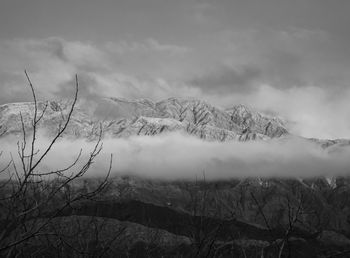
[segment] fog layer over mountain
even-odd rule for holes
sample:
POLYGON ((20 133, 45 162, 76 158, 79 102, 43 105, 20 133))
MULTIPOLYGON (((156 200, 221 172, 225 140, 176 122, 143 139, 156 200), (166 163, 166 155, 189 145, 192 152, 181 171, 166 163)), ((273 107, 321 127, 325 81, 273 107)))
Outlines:
MULTIPOLYGON (((176 132, 152 136, 134 136, 116 139, 107 138, 103 140, 103 150, 87 174, 91 176, 100 176, 105 174, 108 168, 110 154, 113 154, 113 162, 112 175, 122 174, 133 175, 163 179, 190 179, 203 178, 203 173, 207 179, 220 179, 236 177, 270 177, 274 176, 281 177, 312 177, 323 176, 330 177, 344 175, 349 172, 350 162, 350 147, 337 144, 325 149, 321 148, 319 144, 293 136, 265 141, 251 141, 247 142, 231 141, 224 142, 210 141, 204 141, 196 137, 176 132)), ((83 151, 82 159, 75 169, 80 167, 96 143, 82 139, 68 140, 63 137, 54 147, 43 163, 40 169, 44 171, 55 169, 61 169, 73 162, 82 147, 83 151)), ((9 158, 8 152, 11 151, 16 160, 17 153, 16 140, 15 136, 8 136, 0 139, 1 149, 5 151, 1 161, 4 165, 9 158)), ((49 143, 49 138, 40 138, 37 146, 42 152, 49 143)))

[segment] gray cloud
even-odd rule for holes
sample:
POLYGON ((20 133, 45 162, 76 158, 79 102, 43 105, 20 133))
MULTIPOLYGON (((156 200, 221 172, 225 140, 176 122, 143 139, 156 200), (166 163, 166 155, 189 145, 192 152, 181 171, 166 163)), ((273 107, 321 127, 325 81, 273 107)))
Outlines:
POLYGON ((187 53, 191 50, 188 47, 175 45, 173 44, 163 44, 156 40, 152 38, 149 38, 141 42, 133 42, 121 41, 116 43, 114 42, 109 42, 105 45, 109 51, 114 52, 119 54, 123 54, 139 52, 162 52, 167 53, 171 55, 182 55, 187 53))
POLYGON ((258 67, 250 66, 242 66, 237 68, 231 67, 227 65, 222 65, 213 72, 210 72, 192 80, 189 83, 194 85, 200 88, 206 92, 218 94, 223 94, 237 92, 249 92, 254 89, 254 82, 261 78, 262 72, 258 67))
MULTIPOLYGON (((87 65, 84 69, 98 70, 105 66, 117 70, 113 60, 110 65, 105 57, 102 63, 100 53, 94 51, 93 41, 102 49, 109 44, 115 53, 125 53, 124 58, 116 57, 122 65, 117 67, 121 70, 156 77, 163 77, 181 79, 189 75, 206 73, 208 66, 218 65, 230 58, 234 68, 243 64, 254 64, 261 69, 265 80, 279 88, 316 84, 323 87, 335 86, 343 88, 348 87, 349 53, 348 48, 350 41, 348 30, 350 19, 348 13, 350 5, 348 0, 338 0, 334 3, 326 0, 298 0, 290 2, 277 0, 215 1, 207 0, 197 1, 179 0, 175 2, 162 0, 128 1, 107 1, 86 4, 83 0, 57 2, 44 2, 40 0, 34 0, 29 3, 23 3, 18 0, 5 0, 0 11, 0 28, 2 39, 25 38, 46 38, 50 35, 59 35, 67 41, 63 44, 59 39, 52 39, 44 45, 39 45, 35 53, 38 54, 38 49, 45 49, 64 61, 68 61, 76 66, 83 67, 82 62, 77 63, 76 56, 87 65), (217 35, 223 31, 231 31, 231 34, 240 33, 237 37, 233 36, 230 41, 233 51, 227 51, 217 35), (172 54, 170 59, 168 53, 182 53, 183 60, 177 60, 172 54), (75 43, 70 47, 64 46, 71 41, 75 43), (130 52, 139 52, 132 59, 130 52), (79 42, 90 42, 85 44, 76 44, 79 42)), ((24 64, 33 59, 37 56, 32 55, 24 64)))
MULTIPOLYGON (((103 92, 103 88, 97 81, 95 77, 90 74, 86 72, 81 72, 83 73, 79 73, 78 80, 79 85, 79 89, 78 96, 80 100, 89 101, 96 101, 104 96, 103 92)), ((62 99, 68 99, 74 96, 76 80, 75 82, 75 76, 73 75, 70 80, 61 83, 57 85, 57 89, 54 93, 54 97, 55 96, 62 99)))
MULTIPOLYGON (((29 89, 25 90, 27 86, 23 70, 27 69, 36 89, 40 99, 44 99, 62 97, 69 97, 72 91, 70 90, 74 85, 74 75, 78 73, 80 80, 80 97, 91 101, 99 97, 112 96, 130 98, 148 97, 157 99, 177 95, 177 89, 173 87, 164 79, 155 77, 137 76, 137 69, 131 73, 120 67, 119 61, 111 52, 103 47, 99 48, 89 43, 84 43, 77 41, 67 41, 61 38, 56 38, 34 39, 21 39, 0 41, 0 53, 3 58, 0 64, 0 73, 2 76, 0 86, 1 93, 0 100, 0 104, 13 101, 31 100, 31 95, 29 89)), ((181 51, 176 46, 170 45, 162 45, 153 41, 151 45, 161 52, 175 51, 181 51)), ((182 89, 180 92, 185 95, 190 91, 196 92, 196 89, 189 89, 187 86, 178 84, 178 89, 182 89)))

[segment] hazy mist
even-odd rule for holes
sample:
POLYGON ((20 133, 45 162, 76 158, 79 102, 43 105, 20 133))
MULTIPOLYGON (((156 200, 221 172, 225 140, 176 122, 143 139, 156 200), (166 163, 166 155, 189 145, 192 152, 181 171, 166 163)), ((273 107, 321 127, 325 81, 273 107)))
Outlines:
MULTIPOLYGON (((110 154, 113 154, 113 162, 112 175, 137 175, 145 177, 164 179, 192 179, 203 177, 204 172, 207 179, 216 179, 250 177, 254 176, 263 177, 299 177, 336 176, 343 175, 349 172, 350 162, 350 147, 331 147, 327 149, 323 149, 318 145, 304 139, 295 137, 265 141, 239 142, 235 141, 221 142, 208 142, 194 137, 176 133, 170 133, 157 136, 140 136, 123 139, 103 139, 103 151, 97 158, 87 174, 89 176, 104 176, 108 170, 110 154)), ((80 162, 75 169, 81 167, 96 143, 82 140, 61 139, 54 147, 39 169, 45 171, 61 169, 73 162, 82 147, 83 154, 80 162)), ((0 138, 1 148, 4 153, 1 161, 4 165, 8 160, 10 150, 15 158, 17 154, 16 138, 12 137, 0 138)), ((48 146, 49 140, 41 138, 37 143, 40 150, 44 150, 44 146, 48 146)))

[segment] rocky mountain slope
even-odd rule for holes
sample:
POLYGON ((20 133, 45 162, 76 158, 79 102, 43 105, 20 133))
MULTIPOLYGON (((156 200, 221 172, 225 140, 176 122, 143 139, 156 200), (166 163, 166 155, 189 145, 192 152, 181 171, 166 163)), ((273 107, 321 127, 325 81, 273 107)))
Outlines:
MULTIPOLYGON (((243 140, 266 139, 284 136, 289 133, 281 119, 264 115, 243 105, 236 105, 226 110, 215 107, 203 101, 171 98, 158 102, 153 102, 143 99, 131 101, 122 99, 111 98, 103 100, 103 115, 89 114, 79 104, 75 109, 71 122, 66 132, 70 136, 91 138, 97 135, 101 124, 104 134, 114 137, 126 137, 134 135, 154 135, 166 132, 180 131, 208 140, 224 141, 229 140, 243 140)), ((0 106, 0 130, 7 134, 20 133, 22 129, 21 124, 21 114, 26 128, 30 129, 34 107, 33 103, 12 103, 0 106)), ((59 101, 38 102, 39 115, 48 104, 40 126, 53 134, 66 117, 70 107, 69 102, 59 101)))

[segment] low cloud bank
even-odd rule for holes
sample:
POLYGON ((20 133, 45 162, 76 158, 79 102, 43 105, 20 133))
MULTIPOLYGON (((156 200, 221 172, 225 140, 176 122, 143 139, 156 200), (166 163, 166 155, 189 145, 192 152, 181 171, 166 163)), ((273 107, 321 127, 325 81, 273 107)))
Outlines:
MULTIPOLYGON (((114 155, 113 162, 112 175, 132 174, 151 178, 168 179, 194 179, 198 177, 202 177, 204 172, 207 179, 217 179, 251 177, 306 177, 347 175, 350 171, 350 147, 344 147, 331 148, 324 150, 316 144, 299 138, 292 138, 267 141, 237 142, 233 141, 227 142, 207 142, 194 137, 176 133, 155 136, 137 136, 125 139, 104 139, 102 152, 97 158, 87 174, 91 176, 104 176, 108 168, 110 154, 114 155)), ((81 147, 83 151, 82 159, 77 167, 81 167, 87 156, 93 148, 95 143, 82 140, 70 140, 62 139, 54 147, 41 166, 42 171, 61 169, 71 163, 77 156, 81 147)), ((14 156, 16 155, 16 142, 13 137, 0 139, 2 149, 4 153, 1 162, 5 165, 7 154, 11 151, 14 156)), ((48 139, 40 139, 37 146, 42 150, 49 143, 48 139)))

